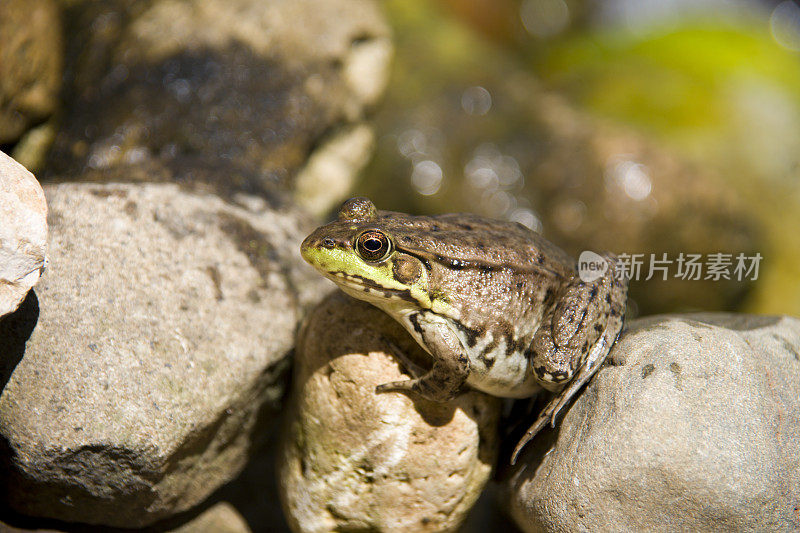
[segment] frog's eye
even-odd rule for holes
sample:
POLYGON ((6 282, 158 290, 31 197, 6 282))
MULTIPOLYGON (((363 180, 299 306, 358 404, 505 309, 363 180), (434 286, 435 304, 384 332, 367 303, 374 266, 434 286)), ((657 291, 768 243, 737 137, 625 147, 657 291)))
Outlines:
POLYGON ((368 261, 379 261, 387 257, 391 250, 391 241, 387 235, 377 230, 368 230, 361 234, 356 240, 356 250, 361 257, 368 261))

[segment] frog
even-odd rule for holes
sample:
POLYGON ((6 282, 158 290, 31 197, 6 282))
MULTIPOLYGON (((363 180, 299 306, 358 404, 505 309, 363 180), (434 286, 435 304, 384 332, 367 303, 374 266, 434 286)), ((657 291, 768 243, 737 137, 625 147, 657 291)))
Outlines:
POLYGON ((629 284, 619 259, 611 252, 596 255, 606 262, 605 271, 591 279, 582 279, 576 261, 560 248, 524 225, 465 213, 422 216, 378 210, 368 198, 358 197, 344 201, 335 220, 316 229, 301 243, 301 257, 348 295, 376 306, 400 323, 433 360, 429 369, 422 366, 399 350, 393 352, 411 378, 377 385, 376 393, 402 392, 443 403, 472 388, 500 398, 528 398, 547 390, 553 395, 512 452, 510 462, 514 465, 523 448, 549 422, 554 428, 559 413, 600 368, 623 328, 629 284))

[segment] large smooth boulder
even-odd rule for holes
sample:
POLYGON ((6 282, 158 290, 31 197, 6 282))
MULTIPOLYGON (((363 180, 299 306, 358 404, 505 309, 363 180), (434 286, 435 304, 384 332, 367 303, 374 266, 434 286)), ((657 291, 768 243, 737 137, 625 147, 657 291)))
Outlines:
POLYGON ((571 407, 557 430, 540 435, 506 478, 506 495, 511 513, 523 531, 787 531, 800 529, 800 393, 800 320, 794 318, 720 314, 664 315, 633 321, 612 351, 612 366, 605 366, 571 407))
POLYGON ((0 319, 17 308, 28 292, 36 283, 45 267, 47 243, 47 206, 44 194, 36 178, 21 165, 4 153, 0 151, 0 319))
POLYGON ((17 312, 0 321, 0 480, 9 504, 21 513, 78 522, 126 527, 143 526, 193 507, 238 473, 248 458, 259 413, 274 407, 284 391, 285 371, 303 306, 320 294, 324 281, 302 262, 296 248, 311 226, 293 207, 273 207, 258 198, 240 195, 235 205, 213 195, 188 192, 171 184, 61 184, 44 188, 50 207, 50 261, 47 274, 17 312))
POLYGON ((408 378, 390 353, 399 348, 422 362, 427 357, 399 324, 378 309, 337 292, 312 311, 299 336, 288 427, 283 435, 283 453, 278 457, 283 506, 291 528, 298 533, 346 530, 393 531, 453 531, 463 521, 490 476, 497 449, 497 423, 500 409, 498 400, 478 392, 470 392, 449 403, 439 404, 398 393, 375 394, 376 384, 408 378))

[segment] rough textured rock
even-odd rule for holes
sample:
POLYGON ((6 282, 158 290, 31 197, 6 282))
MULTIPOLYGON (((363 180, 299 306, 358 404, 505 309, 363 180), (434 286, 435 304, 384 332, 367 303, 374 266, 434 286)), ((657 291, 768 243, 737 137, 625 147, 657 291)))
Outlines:
POLYGON ((391 318, 368 304, 354 300, 337 292, 312 311, 300 334, 297 349, 290 422, 283 436, 283 452, 278 459, 284 509, 293 531, 367 530, 372 531, 450 531, 456 529, 479 495, 490 474, 496 451, 497 400, 473 391, 448 404, 438 404, 398 394, 376 394, 374 388, 379 383, 406 378, 391 353, 391 343, 422 361, 427 358, 412 338, 391 318))
POLYGON ((4 153, 0 152, 0 280, 0 318, 15 310, 28 292, 36 283, 45 266, 47 243, 47 206, 42 189, 35 177, 22 166, 4 153))
POLYGON ((61 24, 57 4, 52 0, 4 0, 0 5, 0 100, 0 144, 12 143, 20 137, 28 127, 43 120, 54 111, 57 105, 62 73, 62 47, 61 24))
POLYGON ((239 206, 213 196, 184 192, 177 185, 63 184, 44 188, 50 207, 50 260, 47 276, 16 312, 0 322, 0 457, 5 473, 0 476, 10 504, 21 513, 80 522, 130 527, 145 525, 192 507, 237 473, 245 463, 259 409, 273 405, 284 389, 283 373, 303 304, 320 292, 322 281, 298 258, 297 246, 309 229, 292 209, 271 209, 259 198, 239 196, 239 206))
MULTIPOLYGON (((211 184, 218 192, 242 191, 262 194, 277 187, 287 190, 315 147, 338 131, 360 123, 385 86, 391 47, 388 29, 375 2, 368 0, 276 0, 207 0, 135 2, 119 1, 80 3, 69 11, 72 58, 68 88, 70 105, 64 129, 56 138, 49 167, 53 174, 96 181, 174 181, 211 184)), ((356 173, 366 162, 362 156, 346 160, 348 174, 356 173)))
POLYGON ((787 531, 800 529, 800 322, 796 318, 717 314, 658 316, 634 321, 612 352, 614 366, 605 366, 566 414, 559 430, 536 440, 506 481, 511 513, 524 531, 612 531, 621 529, 643 531, 787 531))

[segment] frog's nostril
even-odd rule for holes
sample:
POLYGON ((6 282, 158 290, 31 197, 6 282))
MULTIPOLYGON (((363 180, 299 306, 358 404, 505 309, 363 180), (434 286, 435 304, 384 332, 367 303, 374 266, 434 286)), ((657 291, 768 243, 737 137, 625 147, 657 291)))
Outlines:
POLYGON ((325 237, 322 241, 322 246, 330 248, 334 247, 335 243, 333 239, 329 237, 325 237))

